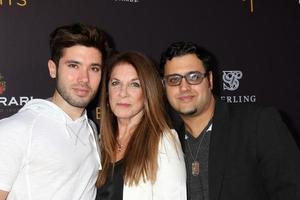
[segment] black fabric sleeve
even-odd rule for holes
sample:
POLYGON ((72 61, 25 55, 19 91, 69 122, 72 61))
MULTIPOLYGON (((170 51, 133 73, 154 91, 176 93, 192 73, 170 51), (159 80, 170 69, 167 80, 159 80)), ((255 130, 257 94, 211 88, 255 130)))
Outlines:
POLYGON ((258 114, 257 123, 257 154, 259 162, 259 169, 263 178, 263 184, 268 194, 270 200, 300 200, 300 155, 299 150, 291 134, 282 120, 278 112, 272 108, 265 108, 258 114))

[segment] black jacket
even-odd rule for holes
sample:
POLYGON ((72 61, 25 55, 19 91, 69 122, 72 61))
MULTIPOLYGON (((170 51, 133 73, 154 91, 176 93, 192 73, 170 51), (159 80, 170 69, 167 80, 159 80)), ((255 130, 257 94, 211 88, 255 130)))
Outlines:
MULTIPOLYGON (((265 108, 252 105, 230 105, 217 100, 213 120, 213 125, 210 142, 209 155, 209 192, 210 200, 300 200, 300 152, 293 138, 277 112, 271 108, 265 108)), ((184 125, 178 131, 183 147, 184 145, 184 125)))

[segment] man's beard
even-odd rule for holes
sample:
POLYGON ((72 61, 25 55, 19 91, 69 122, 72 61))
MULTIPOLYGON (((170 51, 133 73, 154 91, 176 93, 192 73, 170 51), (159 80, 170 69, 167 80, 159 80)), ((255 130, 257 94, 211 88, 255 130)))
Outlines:
POLYGON ((73 97, 72 97, 71 93, 69 93, 65 87, 63 87, 57 82, 56 90, 65 101, 72 106, 79 108, 84 108, 88 105, 95 95, 96 94, 94 94, 87 99, 77 100, 73 97))
POLYGON ((177 112, 181 115, 186 116, 191 116, 195 114, 196 112, 197 114, 197 108, 193 108, 195 109, 185 112, 178 111, 180 112, 177 112))

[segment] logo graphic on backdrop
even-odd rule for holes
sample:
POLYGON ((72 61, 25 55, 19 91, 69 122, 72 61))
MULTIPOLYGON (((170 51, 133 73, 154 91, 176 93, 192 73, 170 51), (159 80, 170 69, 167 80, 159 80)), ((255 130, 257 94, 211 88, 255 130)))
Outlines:
POLYGON ((6 89, 6 81, 4 80, 4 76, 2 76, 1 72, 0 75, 0 95, 3 95, 6 89))
POLYGON ((0 0, 0 7, 3 6, 8 6, 12 7, 15 6, 24 7, 28 5, 28 1, 27 3, 28 0, 0 0))
MULTIPOLYGON (((243 2, 250 1, 250 13, 254 13, 254 0, 242 0, 243 2)), ((299 0, 299 1, 300 1, 300 0, 299 0)))
POLYGON ((222 75, 223 81, 223 90, 227 90, 232 91, 237 90, 239 86, 239 79, 241 79, 243 75, 244 74, 240 71, 223 71, 223 77, 222 75))
POLYGON ((0 120, 1 118, 2 113, 6 115, 4 116, 10 115, 15 113, 30 100, 33 99, 33 96, 11 96, 9 97, 4 95, 7 88, 8 82, 6 81, 4 76, 0 73, 0 120))
MULTIPOLYGON (((223 85, 223 91, 230 91, 228 92, 238 91, 240 84, 241 79, 242 81, 243 76, 243 72, 239 70, 226 70, 228 71, 223 71, 222 77, 223 85)), ((225 95, 221 96, 221 100, 222 100, 228 103, 252 103, 256 102, 256 97, 257 96, 248 94, 246 95, 225 95)))
POLYGON ((96 107, 96 119, 101 119, 101 107, 96 107))

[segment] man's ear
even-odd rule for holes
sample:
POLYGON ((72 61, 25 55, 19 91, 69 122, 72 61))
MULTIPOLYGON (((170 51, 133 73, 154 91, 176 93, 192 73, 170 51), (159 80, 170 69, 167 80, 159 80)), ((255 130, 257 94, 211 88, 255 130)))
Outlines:
POLYGON ((210 89, 213 90, 213 75, 212 71, 209 71, 208 79, 209 81, 210 89))
POLYGON ((48 66, 49 74, 51 78, 56 78, 57 74, 57 67, 54 61, 50 59, 48 61, 48 66))

